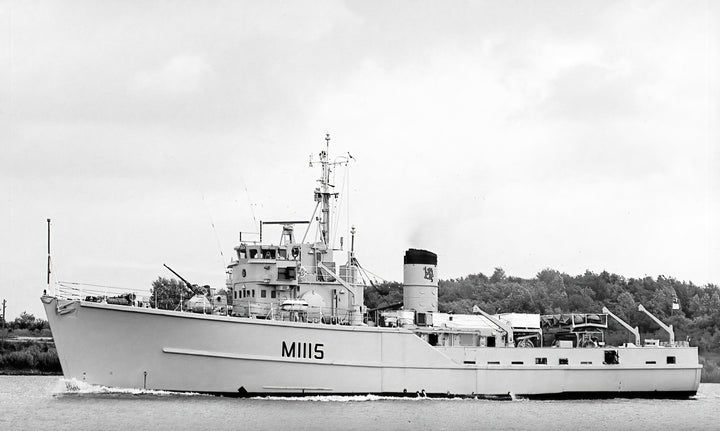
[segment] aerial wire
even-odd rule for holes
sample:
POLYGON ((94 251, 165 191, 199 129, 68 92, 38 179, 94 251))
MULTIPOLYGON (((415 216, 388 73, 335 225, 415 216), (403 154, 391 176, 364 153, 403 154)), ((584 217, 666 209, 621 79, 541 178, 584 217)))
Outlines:
POLYGON ((223 253, 223 249, 220 242, 219 238, 214 221, 212 215, 212 213, 205 199, 204 195, 203 194, 202 199, 203 203, 208 214, 210 221, 219 250, 222 261, 223 267, 225 258, 223 253))

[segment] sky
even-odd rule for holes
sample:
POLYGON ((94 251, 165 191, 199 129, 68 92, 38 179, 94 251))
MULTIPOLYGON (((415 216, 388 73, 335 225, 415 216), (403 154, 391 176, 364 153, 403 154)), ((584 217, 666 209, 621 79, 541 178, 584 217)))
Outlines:
MULTIPOLYGON (((239 232, 257 232, 259 220, 310 219, 315 205, 311 195, 320 171, 308 166, 308 157, 323 150, 325 133, 331 133, 331 156, 353 155, 349 168, 337 168, 335 181, 344 190, 336 238, 356 226, 356 255, 364 267, 386 280, 402 281, 402 255, 410 247, 436 251, 440 278, 450 279, 502 267, 508 274, 529 278, 548 267, 573 275, 606 270, 627 277, 666 276, 701 284, 720 282, 720 6, 714 1, 225 1, 68 2, 0 0, 0 297, 8 300, 8 319, 25 311, 44 317, 39 298, 46 286, 47 218, 52 218, 53 280, 148 290, 157 276, 170 277, 164 262, 195 283, 221 287, 239 232)), ((280 233, 268 228, 264 239, 277 243, 280 233)))

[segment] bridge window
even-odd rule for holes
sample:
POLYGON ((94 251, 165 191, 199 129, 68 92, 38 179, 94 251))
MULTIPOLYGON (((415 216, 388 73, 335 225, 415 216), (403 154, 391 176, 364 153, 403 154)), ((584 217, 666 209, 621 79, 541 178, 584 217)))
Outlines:
POLYGON ((280 267, 282 268, 278 268, 278 279, 281 280, 294 280, 296 277, 296 268, 294 267, 288 267, 284 268, 280 267))
POLYGON ((569 365, 569 363, 568 358, 559 358, 559 365, 569 365))
POLYGON ((667 356, 666 361, 667 364, 676 364, 676 357, 674 356, 667 356))
POLYGON ((547 358, 543 358, 545 357, 541 358, 535 358, 535 364, 538 365, 547 365, 547 358))

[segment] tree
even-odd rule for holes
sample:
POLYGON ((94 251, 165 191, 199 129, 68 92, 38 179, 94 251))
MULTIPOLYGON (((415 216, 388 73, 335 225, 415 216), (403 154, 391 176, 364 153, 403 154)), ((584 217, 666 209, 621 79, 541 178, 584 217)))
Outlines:
POLYGON ((152 282, 150 304, 159 309, 169 309, 173 310, 178 308, 182 300, 186 300, 190 298, 185 289, 184 283, 173 278, 169 279, 162 277, 158 277, 158 279, 152 282))
POLYGON ((495 283, 502 281, 506 278, 506 276, 505 272, 502 268, 498 267, 496 267, 493 274, 490 279, 490 282, 495 283))
POLYGON ((47 326, 47 322, 42 319, 35 318, 34 315, 28 313, 24 311, 21 315, 14 320, 9 326, 14 329, 26 329, 32 331, 39 331, 47 326))

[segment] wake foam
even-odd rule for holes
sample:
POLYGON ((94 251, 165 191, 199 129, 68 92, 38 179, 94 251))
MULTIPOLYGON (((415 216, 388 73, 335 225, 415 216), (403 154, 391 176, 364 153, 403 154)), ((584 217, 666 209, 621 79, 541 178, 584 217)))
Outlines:
POLYGON ((86 382, 75 379, 67 379, 63 378, 58 380, 56 385, 52 392, 53 395, 103 395, 107 394, 112 395, 129 395, 133 396, 138 395, 163 396, 199 396, 204 394, 189 392, 176 392, 160 390, 129 388, 120 388, 97 385, 93 385, 86 382))

